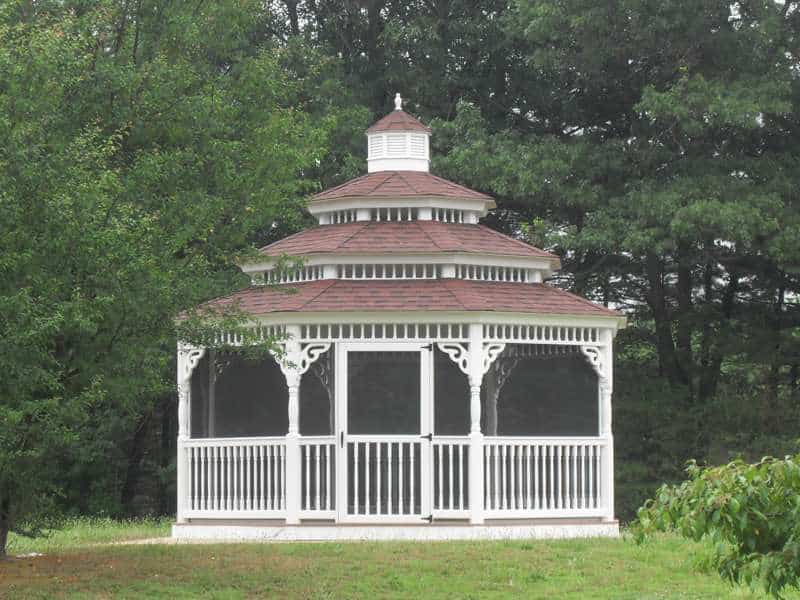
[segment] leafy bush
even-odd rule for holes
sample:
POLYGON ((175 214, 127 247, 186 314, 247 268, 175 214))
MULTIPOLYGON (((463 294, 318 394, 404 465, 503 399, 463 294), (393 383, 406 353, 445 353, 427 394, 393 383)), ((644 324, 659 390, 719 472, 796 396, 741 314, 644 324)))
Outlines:
POLYGON ((785 588, 800 587, 800 454, 779 459, 768 457, 755 464, 748 464, 740 460, 712 468, 701 468, 692 460, 687 469, 690 479, 677 486, 662 485, 654 499, 648 500, 640 509, 632 530, 639 542, 655 531, 675 530, 684 536, 696 540, 709 540, 712 544, 711 563, 723 578, 735 583, 746 583, 752 586, 760 581, 768 593, 778 598, 785 588))

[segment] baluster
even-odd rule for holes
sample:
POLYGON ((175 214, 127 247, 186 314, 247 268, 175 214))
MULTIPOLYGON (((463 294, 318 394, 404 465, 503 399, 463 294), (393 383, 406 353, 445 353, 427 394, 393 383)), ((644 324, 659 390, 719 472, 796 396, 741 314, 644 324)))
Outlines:
POLYGON ((354 451, 354 488, 353 492, 354 498, 354 514, 359 514, 359 508, 360 504, 359 499, 359 470, 358 449, 359 443, 355 442, 353 445, 354 451))
POLYGON ((597 504, 594 495, 594 471, 595 445, 591 445, 588 449, 590 454, 588 463, 589 491, 589 502, 591 508, 596 508, 597 504))
POLYGON ((522 498, 524 493, 522 473, 523 459, 523 454, 524 446, 517 446, 515 451, 516 459, 516 494, 515 498, 516 502, 516 509, 523 509, 522 498))
POLYGON ((286 454, 287 450, 285 446, 282 445, 278 447, 278 463, 276 467, 274 484, 276 487, 276 509, 286 509, 286 501, 285 497, 286 489, 285 475, 286 465, 286 454))
POLYGON ((315 454, 315 476, 314 480, 315 484, 315 497, 314 510, 320 510, 320 487, 321 483, 320 472, 320 466, 321 452, 323 445, 321 444, 314 444, 315 454))
POLYGON ((198 468, 198 461, 196 451, 199 449, 191 446, 188 451, 193 472, 194 473, 190 493, 189 501, 192 509, 197 509, 198 468))
POLYGON ((264 486, 263 453, 264 445, 258 445, 256 450, 255 469, 254 473, 258 483, 256 506, 259 511, 263 510, 263 501, 264 486))
POLYGON ((438 449, 438 506, 439 510, 444 509, 443 498, 443 444, 437 446, 436 449, 438 449))
POLYGON ((494 506, 495 510, 502 508, 501 501, 501 486, 500 457, 500 451, 501 447, 500 444, 493 445, 495 469, 493 474, 494 492, 495 497, 494 502, 494 506))
POLYGON ((393 469, 392 452, 393 443, 388 441, 387 448, 387 490, 388 488, 387 497, 387 514, 391 515, 393 510, 392 497, 392 484, 394 468, 393 469))
POLYGON ((274 487, 272 475, 272 471, 274 462, 274 446, 265 446, 266 463, 265 468, 266 484, 266 488, 265 509, 270 510, 275 510, 273 491, 274 487))
POLYGON ((410 486, 409 513, 413 514, 415 511, 414 495, 415 489, 415 450, 416 444, 412 441, 409 445, 409 478, 410 486))
POLYGON ((500 497, 500 509, 509 509, 507 494, 507 487, 508 483, 506 459, 507 459, 507 447, 510 451, 510 446, 503 444, 500 447, 500 459, 501 464, 500 477, 501 490, 500 497))
POLYGON ((516 444, 508 445, 508 466, 507 477, 508 483, 507 485, 509 493, 506 508, 510 510, 515 508, 515 500, 517 483, 515 479, 516 444))
POLYGON ((556 459, 558 478, 557 508, 564 508, 563 483, 563 449, 560 444, 556 446, 556 459))
POLYGON ((577 508, 576 493, 576 460, 577 446, 570 446, 570 467, 571 483, 570 506, 572 509, 577 508))
POLYGON ((365 442, 365 456, 364 460, 365 472, 365 514, 370 515, 370 447, 373 442, 365 442))
POLYGON ((247 476, 246 491, 247 495, 246 498, 249 511, 254 509, 254 504, 255 474, 253 469, 254 463, 253 456, 254 458, 254 446, 248 444, 247 449, 247 470, 246 472, 247 476))
POLYGON ((458 505, 460 511, 464 509, 463 485, 464 475, 464 450, 465 446, 463 444, 458 446, 459 452, 459 501, 458 505))
POLYGON ((403 489, 404 488, 403 481, 404 477, 403 458, 403 449, 404 443, 399 441, 398 446, 398 514, 404 514, 403 489))
POLYGON ((548 508, 552 510, 555 506, 554 487, 555 485, 553 453, 553 446, 547 444, 546 449, 548 457, 549 466, 547 480, 549 491, 549 501, 548 508))
POLYGON ((535 510, 541 507, 539 496, 540 491, 539 478, 539 446, 535 444, 532 448, 533 452, 533 509, 535 510))
POLYGON ((312 445, 306 445, 302 447, 302 449, 305 456, 305 484, 304 507, 305 510, 311 510, 310 497, 310 491, 311 487, 310 482, 310 478, 311 466, 310 468, 311 453, 312 445))
POLYGON ((448 508, 452 510, 455 506, 453 494, 453 470, 454 450, 455 444, 448 444, 448 475, 449 479, 448 496, 448 508))
POLYGON ((577 448, 578 452, 579 474, 580 489, 578 496, 579 508, 586 508, 585 463, 585 446, 579 445, 577 448))
POLYGON ((382 442, 378 442, 376 445, 376 485, 375 483, 376 491, 376 514, 381 516, 381 500, 382 496, 381 481, 381 472, 382 468, 381 457, 381 450, 382 442))
POLYGON ((224 475, 226 483, 225 488, 225 510, 231 510, 232 506, 231 487, 232 476, 231 469, 230 448, 227 446, 223 447, 224 452, 224 475))
POLYGON ((491 497, 492 499, 490 472, 491 458, 491 445, 486 445, 484 449, 484 507, 488 510, 491 506, 491 497))
POLYGON ((242 478, 240 473, 241 463, 241 446, 234 446, 234 488, 235 499, 234 510, 239 510, 243 507, 241 505, 242 499, 241 480, 242 478))

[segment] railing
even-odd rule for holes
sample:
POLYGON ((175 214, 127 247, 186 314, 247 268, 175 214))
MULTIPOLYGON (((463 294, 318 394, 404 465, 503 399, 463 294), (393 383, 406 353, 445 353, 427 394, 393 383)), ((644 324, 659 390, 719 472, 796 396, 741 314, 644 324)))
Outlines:
POLYGON ((422 442, 418 436, 370 436, 361 438, 352 435, 346 443, 348 473, 347 506, 347 515, 351 517, 369 517, 384 520, 422 515, 422 442))
POLYGON ((598 516, 603 513, 602 490, 602 478, 607 444, 605 440, 596 438, 505 438, 485 438, 484 449, 484 511, 487 518, 509 517, 576 516, 598 516))
MULTIPOLYGON (((337 440, 332 436, 299 437, 299 466, 297 480, 299 518, 307 519, 335 519, 342 516, 353 520, 406 521, 431 515, 437 519, 463 519, 469 517, 473 502, 469 494, 469 437, 435 436, 431 442, 417 436, 349 436, 340 456, 345 463, 339 466, 337 440)), ((610 448, 606 439, 594 437, 485 437, 483 441, 483 515, 486 519, 607 516, 608 508, 610 448)), ((287 516, 287 443, 281 438, 222 438, 181 441, 179 446, 188 482, 183 501, 187 518, 282 518, 287 516)))
POLYGON ((444 517, 459 518, 468 516, 469 503, 468 490, 468 474, 469 438, 463 437, 450 437, 438 436, 433 439, 433 514, 437 517, 444 517))
POLYGON ((284 438, 238 438, 216 439, 198 439, 181 442, 187 461, 189 480, 189 496, 187 500, 187 517, 249 516, 280 517, 285 514, 286 447, 284 438))
POLYGON ((301 491, 301 515, 311 518, 331 518, 335 516, 336 482, 335 438, 331 436, 323 437, 300 437, 301 491))

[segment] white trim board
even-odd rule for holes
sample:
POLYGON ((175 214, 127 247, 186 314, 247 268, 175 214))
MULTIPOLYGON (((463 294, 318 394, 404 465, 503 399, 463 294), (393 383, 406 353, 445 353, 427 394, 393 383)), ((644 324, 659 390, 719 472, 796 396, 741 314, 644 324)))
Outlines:
POLYGON ((559 539, 605 537, 614 538, 619 536, 619 523, 614 522, 535 524, 439 525, 297 525, 291 526, 279 525, 197 524, 172 524, 172 538, 182 540, 258 541, 267 542, 316 541, 397 541, 492 540, 537 539, 559 539))

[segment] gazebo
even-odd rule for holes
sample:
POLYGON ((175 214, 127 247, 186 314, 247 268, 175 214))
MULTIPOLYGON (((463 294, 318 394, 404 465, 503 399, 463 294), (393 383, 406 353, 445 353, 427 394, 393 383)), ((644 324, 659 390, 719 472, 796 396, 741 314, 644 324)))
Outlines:
POLYGON ((479 224, 496 203, 488 196, 429 173, 430 129, 404 111, 398 94, 393 111, 366 130, 369 173, 311 197, 307 208, 320 224, 260 249, 260 258, 241 266, 251 279, 250 287, 207 303, 210 308, 238 307, 259 331, 280 336, 281 352, 254 360, 220 348, 178 344, 179 423, 177 469, 177 519, 172 535, 179 538, 301 539, 458 539, 615 535, 612 417, 612 339, 625 322, 620 314, 545 283, 560 265, 558 257, 479 224), (286 255, 303 258, 296 268, 282 268, 286 255))

